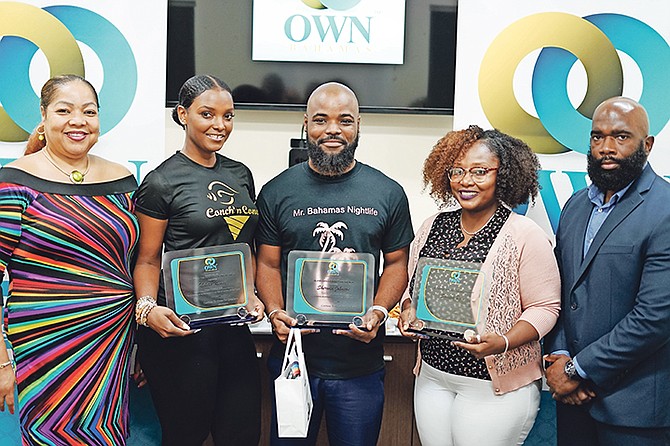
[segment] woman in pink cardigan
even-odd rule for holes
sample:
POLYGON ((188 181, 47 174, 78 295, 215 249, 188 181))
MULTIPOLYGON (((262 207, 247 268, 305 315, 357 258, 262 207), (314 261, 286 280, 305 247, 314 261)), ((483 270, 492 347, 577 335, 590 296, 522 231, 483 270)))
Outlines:
POLYGON ((436 337, 420 340, 416 374, 414 408, 420 438, 423 446, 452 445, 504 446, 522 444, 532 427, 539 407, 542 371, 540 339, 554 326, 559 312, 560 292, 559 272, 552 250, 552 242, 542 229, 529 219, 512 212, 512 208, 534 199, 538 191, 537 171, 540 167, 536 156, 524 142, 496 130, 483 130, 475 125, 465 130, 452 131, 438 141, 424 164, 424 182, 440 206, 451 209, 428 218, 419 230, 410 249, 409 275, 412 279, 401 301, 400 329, 405 336, 418 338, 407 329, 418 324, 411 303, 416 265, 420 257, 439 258, 482 263, 481 271, 490 279, 488 309, 479 334, 465 341, 453 341, 436 337))

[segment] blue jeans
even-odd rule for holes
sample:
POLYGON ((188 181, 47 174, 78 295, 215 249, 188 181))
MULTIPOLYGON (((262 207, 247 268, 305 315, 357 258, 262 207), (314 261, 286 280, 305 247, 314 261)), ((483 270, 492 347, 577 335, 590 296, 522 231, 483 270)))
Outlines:
MULTIPOLYGON (((271 446, 316 445, 321 419, 325 411, 329 442, 330 446, 376 446, 381 426, 384 400, 384 382, 385 370, 383 369, 369 375, 348 379, 326 379, 310 376, 310 386, 314 405, 307 439, 277 438, 276 410, 272 410, 271 446)), ((282 359, 270 356, 267 363, 272 381, 270 385, 274 406, 274 380, 281 372, 282 359)))

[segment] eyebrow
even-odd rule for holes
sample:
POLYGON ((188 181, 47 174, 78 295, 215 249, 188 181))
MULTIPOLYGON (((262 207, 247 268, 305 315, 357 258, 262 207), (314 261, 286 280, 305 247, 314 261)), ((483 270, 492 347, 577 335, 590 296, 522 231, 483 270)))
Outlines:
MULTIPOLYGON (((316 114, 312 115, 312 119, 318 117, 326 117, 330 116, 326 113, 320 112, 322 113, 314 113, 316 114)), ((350 118, 355 119, 354 115, 353 115, 349 113, 343 113, 337 116, 340 118, 342 118, 346 117, 350 118)))
MULTIPOLYGON (((70 102, 62 100, 58 100, 54 105, 54 106, 60 104, 66 105, 69 106, 74 107, 74 104, 70 102)), ((97 107, 98 105, 94 102, 93 101, 83 104, 84 107, 93 106, 97 107)))
MULTIPOLYGON (((632 135, 632 131, 625 130, 621 129, 623 130, 615 130, 606 134, 610 135, 632 135)), ((605 132, 598 130, 592 130, 589 135, 601 135, 605 134, 605 132)))

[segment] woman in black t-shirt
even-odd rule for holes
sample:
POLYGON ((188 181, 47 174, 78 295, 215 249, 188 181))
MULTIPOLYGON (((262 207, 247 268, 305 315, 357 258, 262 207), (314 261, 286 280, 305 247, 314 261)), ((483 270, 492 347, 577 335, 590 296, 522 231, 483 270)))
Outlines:
MULTIPOLYGON (((179 92, 179 103, 173 111, 173 119, 187 131, 183 149, 168 159, 146 176, 136 195, 136 208, 140 226, 139 252, 134 274, 134 284, 137 297, 136 318, 141 326, 138 333, 139 359, 149 383, 152 397, 161 424, 163 445, 200 446, 210 433, 216 445, 250 445, 258 443, 260 434, 260 377, 255 348, 248 326, 212 325, 194 331, 170 309, 165 306, 165 296, 161 275, 162 252, 244 242, 251 245, 258 218, 252 174, 245 165, 218 154, 233 129, 234 106, 230 88, 222 81, 212 76, 195 76, 184 83, 179 92)), ((246 307, 260 321, 264 308, 260 301, 253 295, 246 307)))

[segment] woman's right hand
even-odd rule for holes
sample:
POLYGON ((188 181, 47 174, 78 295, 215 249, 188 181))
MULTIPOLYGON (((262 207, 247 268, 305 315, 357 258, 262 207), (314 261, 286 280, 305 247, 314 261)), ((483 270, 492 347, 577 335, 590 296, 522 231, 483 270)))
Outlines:
POLYGON ((4 411, 6 405, 8 408, 10 413, 14 415, 15 409, 14 391, 16 382, 14 370, 10 365, 0 369, 0 411, 4 411))
POLYGON ((398 328, 400 332, 403 336, 407 337, 415 341, 418 340, 427 338, 427 336, 416 332, 410 331, 408 329, 418 326, 418 319, 416 318, 416 314, 415 309, 411 306, 411 302, 405 300, 404 304, 404 308, 399 316, 398 323, 398 328))
POLYGON ((176 315, 170 308, 158 305, 152 309, 147 317, 147 325, 156 332, 163 338, 172 337, 177 337, 190 335, 195 333, 200 330, 191 330, 189 326, 176 315))

